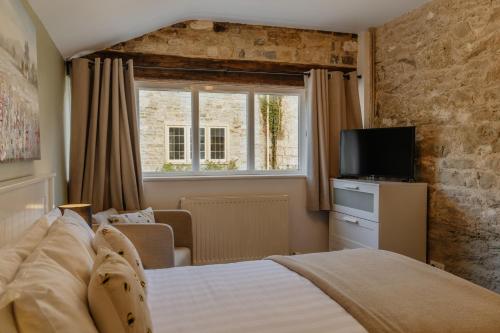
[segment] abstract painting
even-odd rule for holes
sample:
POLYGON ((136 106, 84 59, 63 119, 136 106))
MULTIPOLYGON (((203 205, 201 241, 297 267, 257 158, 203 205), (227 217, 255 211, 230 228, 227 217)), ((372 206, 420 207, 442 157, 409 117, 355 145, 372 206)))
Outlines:
POLYGON ((20 1, 14 0, 0 0, 0 163, 8 161, 40 159, 40 137, 38 99, 38 85, 36 39, 36 29, 30 17, 23 7, 20 1))

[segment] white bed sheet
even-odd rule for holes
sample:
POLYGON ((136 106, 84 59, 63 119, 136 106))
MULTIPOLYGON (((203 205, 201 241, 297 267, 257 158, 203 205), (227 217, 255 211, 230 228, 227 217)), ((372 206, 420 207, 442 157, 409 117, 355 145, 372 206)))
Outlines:
POLYGON ((154 329, 155 333, 178 332, 189 333, 193 332, 214 333, 230 332, 244 333, 248 332, 269 333, 299 332, 304 333, 336 332, 341 333, 366 333, 365 329, 337 303, 330 298, 305 278, 270 260, 261 260, 219 265, 180 267, 146 271, 148 282, 148 300, 151 310, 154 329))

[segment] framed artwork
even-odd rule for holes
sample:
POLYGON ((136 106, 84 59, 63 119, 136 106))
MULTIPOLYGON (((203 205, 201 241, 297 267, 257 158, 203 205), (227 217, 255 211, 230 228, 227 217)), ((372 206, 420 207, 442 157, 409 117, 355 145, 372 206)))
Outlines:
POLYGON ((40 159, 40 134, 38 96, 37 54, 36 47, 36 29, 30 17, 20 2, 16 0, 0 0, 0 163, 8 161, 40 159))

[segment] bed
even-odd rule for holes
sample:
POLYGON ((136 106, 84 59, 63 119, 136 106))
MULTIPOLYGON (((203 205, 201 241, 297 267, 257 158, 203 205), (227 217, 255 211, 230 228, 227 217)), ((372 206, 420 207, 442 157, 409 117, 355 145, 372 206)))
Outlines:
MULTIPOLYGON (((164 268, 170 260, 165 260, 168 250, 173 251, 171 228, 166 225, 147 225, 140 227, 136 226, 127 231, 141 229, 138 233, 150 241, 138 249, 145 266, 148 289, 147 302, 151 315, 154 332, 263 332, 342 332, 403 332, 408 333, 461 332, 500 333, 500 296, 492 292, 445 272, 400 255, 384 251, 363 249, 289 256, 274 256, 262 260, 216 265, 164 268)), ((6 218, 5 207, 1 207, 0 228, 9 232, 8 239, 22 237, 23 230, 16 230, 18 223, 24 230, 35 216, 27 214, 37 208, 40 215, 52 208, 39 204, 51 202, 50 178, 22 182, 19 186, 0 187, 0 202, 9 207, 1 198, 7 195, 17 198, 17 212, 6 218), (30 196, 24 193, 39 193, 30 196), (33 186, 40 190, 33 191, 33 186)), ((6 333, 4 317, 0 303, 0 331, 6 333)), ((0 293, 9 286, 0 284, 0 293)))

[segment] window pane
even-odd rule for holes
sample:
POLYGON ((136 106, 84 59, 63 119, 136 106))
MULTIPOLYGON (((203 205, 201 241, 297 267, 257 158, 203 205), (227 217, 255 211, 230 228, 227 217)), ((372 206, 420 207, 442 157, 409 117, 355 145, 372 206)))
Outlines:
POLYGON ((184 132, 184 127, 169 127, 169 160, 177 161, 185 159, 185 155, 184 132))
POLYGON ((298 127, 299 113, 299 97, 294 95, 255 94, 255 166, 256 170, 298 170, 299 166, 299 131, 298 127))
MULTIPOLYGON (((199 146, 200 152, 200 161, 204 160, 205 158, 205 128, 201 128, 199 129, 200 141, 200 148, 199 146)), ((193 143, 192 134, 192 130, 190 127, 190 157, 192 160, 193 143)))
POLYGON ((199 96, 200 114, 200 128, 206 128, 207 133, 206 142, 206 151, 205 158, 200 160, 200 169, 209 171, 216 170, 246 170, 247 166, 247 95, 243 93, 222 93, 200 92, 199 96))
POLYGON ((190 154, 190 147, 187 143, 187 129, 191 127, 191 93, 184 91, 164 91, 146 90, 140 89, 139 93, 140 139, 142 167, 144 172, 165 172, 188 171, 192 170, 191 162, 189 158, 190 154))
POLYGON ((225 158, 225 128, 211 128, 210 131, 210 140, 211 144, 210 151, 210 158, 213 160, 224 160, 225 158))
POLYGON ((205 159, 205 153, 206 149, 205 144, 206 143, 205 136, 205 128, 200 128, 200 148, 200 161, 206 160, 205 159))

